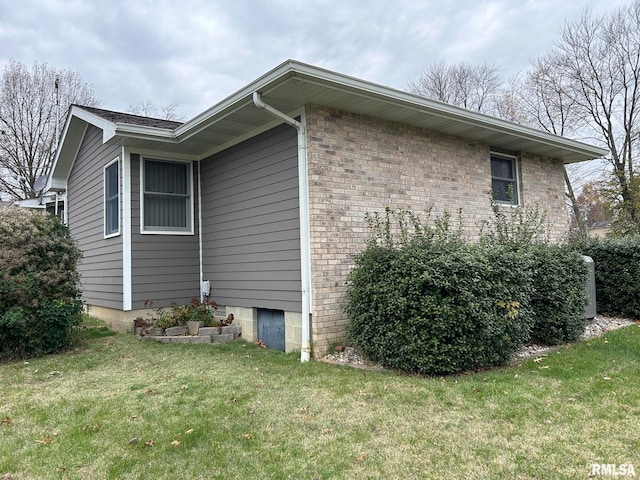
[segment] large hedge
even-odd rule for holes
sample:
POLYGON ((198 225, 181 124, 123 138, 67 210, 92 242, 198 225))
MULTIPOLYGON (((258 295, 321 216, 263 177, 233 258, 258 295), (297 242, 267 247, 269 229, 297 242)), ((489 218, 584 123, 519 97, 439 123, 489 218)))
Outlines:
POLYGON ((81 254, 68 230, 57 217, 19 208, 7 208, 0 211, 0 358, 32 357, 56 351, 68 345, 72 327, 81 323, 81 303, 79 299, 77 264, 81 254))
POLYGON ((349 340, 368 357, 389 367, 405 371, 428 374, 448 374, 503 363, 527 340, 532 322, 531 314, 526 307, 529 301, 527 289, 519 288, 526 283, 527 270, 518 266, 518 258, 505 252, 505 256, 493 255, 483 247, 453 240, 435 241, 426 240, 412 243, 398 250, 372 245, 356 259, 356 266, 349 278, 347 313, 352 317, 348 329, 349 340))
POLYGON ((459 232, 450 233, 448 217, 437 219, 433 228, 421 224, 412 213, 387 211, 387 218, 371 221, 373 235, 368 247, 355 258, 355 267, 349 275, 346 310, 351 319, 347 333, 349 341, 369 358, 391 368, 422 374, 440 375, 503 364, 529 340, 551 344, 575 340, 584 330, 584 320, 586 267, 580 255, 568 247, 553 245, 535 234, 540 222, 535 219, 497 217, 497 224, 477 242, 465 241, 459 232), (390 223, 394 214, 397 218, 396 235, 390 223))
POLYGON ((622 238, 586 239, 579 243, 579 248, 594 260, 595 271, 597 307, 598 313, 640 318, 640 237, 624 237, 622 238))

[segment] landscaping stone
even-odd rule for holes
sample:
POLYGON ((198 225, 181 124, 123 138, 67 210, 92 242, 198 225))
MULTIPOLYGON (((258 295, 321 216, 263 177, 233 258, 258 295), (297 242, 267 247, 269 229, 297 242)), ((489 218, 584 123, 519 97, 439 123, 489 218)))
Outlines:
POLYGON ((191 335, 198 335, 199 333, 199 329, 205 326, 203 321, 188 321, 186 327, 187 325, 188 334, 191 335))
POLYGON ((220 327, 220 334, 224 335, 229 334, 233 335, 234 338, 238 338, 240 336, 241 332, 241 327, 232 325, 228 326, 220 327))
POLYGON ((234 338, 233 334, 221 334, 219 335, 211 335, 212 343, 222 343, 232 341, 234 338))
POLYGON ((186 334, 187 330, 186 326, 180 326, 178 327, 172 327, 165 329, 165 335, 168 336, 181 336, 186 334))
POLYGON ((207 344, 211 343, 211 337, 209 336, 205 336, 197 335, 199 336, 185 337, 191 339, 191 343, 198 344, 207 344))
MULTIPOLYGON (((208 344, 213 343, 218 344, 235 340, 241 337, 241 326, 237 325, 235 326, 213 327, 199 327, 196 335, 187 335, 188 330, 188 326, 174 327, 163 329, 151 329, 149 335, 139 337, 145 340, 151 340, 163 343, 167 343, 208 344), (162 331, 163 334, 155 335, 150 334, 155 331, 162 331)), ((197 324, 202 322, 193 322, 197 324)))
MULTIPOLYGON (((169 343, 171 339, 171 337, 163 336, 155 336, 153 337, 148 337, 149 338, 157 341, 160 343, 169 343)), ((147 337, 143 337, 146 338, 148 338, 147 337)))
POLYGON ((220 333, 220 328, 222 327, 204 327, 199 329, 198 335, 202 336, 206 336, 219 335, 220 333))
POLYGON ((165 334, 164 328, 157 327, 153 327, 149 329, 149 335, 154 336, 161 336, 165 334))
POLYGON ((188 336, 172 336, 168 337, 170 339, 170 343, 192 343, 192 338, 194 337, 188 336))

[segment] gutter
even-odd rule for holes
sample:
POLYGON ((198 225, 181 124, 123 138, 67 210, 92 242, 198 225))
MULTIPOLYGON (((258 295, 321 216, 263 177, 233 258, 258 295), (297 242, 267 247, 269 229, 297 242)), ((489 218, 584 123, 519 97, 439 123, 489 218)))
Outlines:
POLYGON ((310 235, 308 189, 307 148, 305 125, 262 101, 260 92, 254 91, 253 96, 253 103, 257 108, 265 110, 274 116, 282 120, 296 129, 298 137, 298 170, 299 192, 300 227, 301 268, 302 320, 301 362, 308 362, 310 358, 310 317, 311 313, 310 302, 311 281, 310 268, 310 235))

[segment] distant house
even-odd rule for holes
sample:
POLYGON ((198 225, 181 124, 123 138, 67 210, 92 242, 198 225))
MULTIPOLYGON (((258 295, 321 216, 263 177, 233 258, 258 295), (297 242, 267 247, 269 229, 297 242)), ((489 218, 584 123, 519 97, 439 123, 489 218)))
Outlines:
POLYGON ((302 63, 287 61, 184 124, 79 106, 72 106, 49 180, 50 191, 67 193, 65 216, 84 254, 81 270, 84 301, 90 312, 128 330, 148 299, 156 306, 188 302, 193 297, 210 296, 241 322, 245 339, 263 339, 269 346, 287 351, 300 350, 305 359, 311 341, 317 354, 343 337, 347 319, 343 311, 346 277, 353 264, 353 255, 364 248, 369 233, 364 217, 367 212, 382 211, 386 206, 420 211, 432 206, 434 213, 462 209, 462 224, 471 232, 492 215, 487 194, 493 188, 500 203, 525 206, 538 205, 545 209, 554 239, 567 232, 562 164, 599 158, 605 151, 588 145, 302 63))
POLYGON ((607 221, 599 221, 601 222, 596 222, 586 227, 588 237, 589 236, 595 238, 604 238, 608 235, 611 230, 611 222, 607 221))
POLYGON ((62 218, 64 217, 65 201, 65 194, 63 193, 59 194, 55 192, 50 192, 46 194, 43 194, 37 198, 19 200, 14 202, 13 205, 20 207, 38 210, 44 213, 53 214, 62 218))

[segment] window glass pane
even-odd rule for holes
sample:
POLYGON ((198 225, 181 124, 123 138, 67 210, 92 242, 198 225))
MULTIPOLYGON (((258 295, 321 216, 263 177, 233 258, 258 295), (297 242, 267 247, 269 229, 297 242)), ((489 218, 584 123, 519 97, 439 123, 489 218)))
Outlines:
POLYGON ((104 177, 105 179, 105 220, 105 235, 109 235, 118 232, 119 228, 119 166, 118 162, 115 162, 105 169, 104 177))
POLYGON ((492 189, 494 201, 504 203, 509 203, 515 205, 519 204, 516 164, 516 159, 491 155, 491 162, 492 189))
POLYGON ((507 179, 515 179, 514 170, 514 161, 515 160, 511 159, 492 157, 491 160, 491 171, 492 177, 497 177, 507 179))
POLYGON ((501 202, 505 202, 515 204, 517 204, 518 199, 517 186, 516 182, 511 181, 492 179, 492 189, 494 200, 501 202))
POLYGON ((153 194, 145 194, 144 212, 145 226, 179 228, 188 228, 187 217, 188 198, 180 197, 175 197, 153 194))
POLYGON ((190 179, 189 164, 151 160, 146 160, 144 164, 144 227, 159 230, 188 230, 191 226, 190 187, 189 183, 190 179))
POLYGON ((188 194, 187 190, 188 168, 187 164, 182 164, 165 162, 147 161, 145 164, 145 192, 157 192, 181 194, 188 194))
POLYGON ((107 235, 118 231, 118 218, 119 214, 117 196, 114 200, 109 200, 107 204, 106 225, 106 233, 107 235))
POLYGON ((107 190, 107 197, 111 198, 118 195, 118 165, 119 164, 115 163, 108 167, 106 173, 107 187, 106 192, 107 190))

